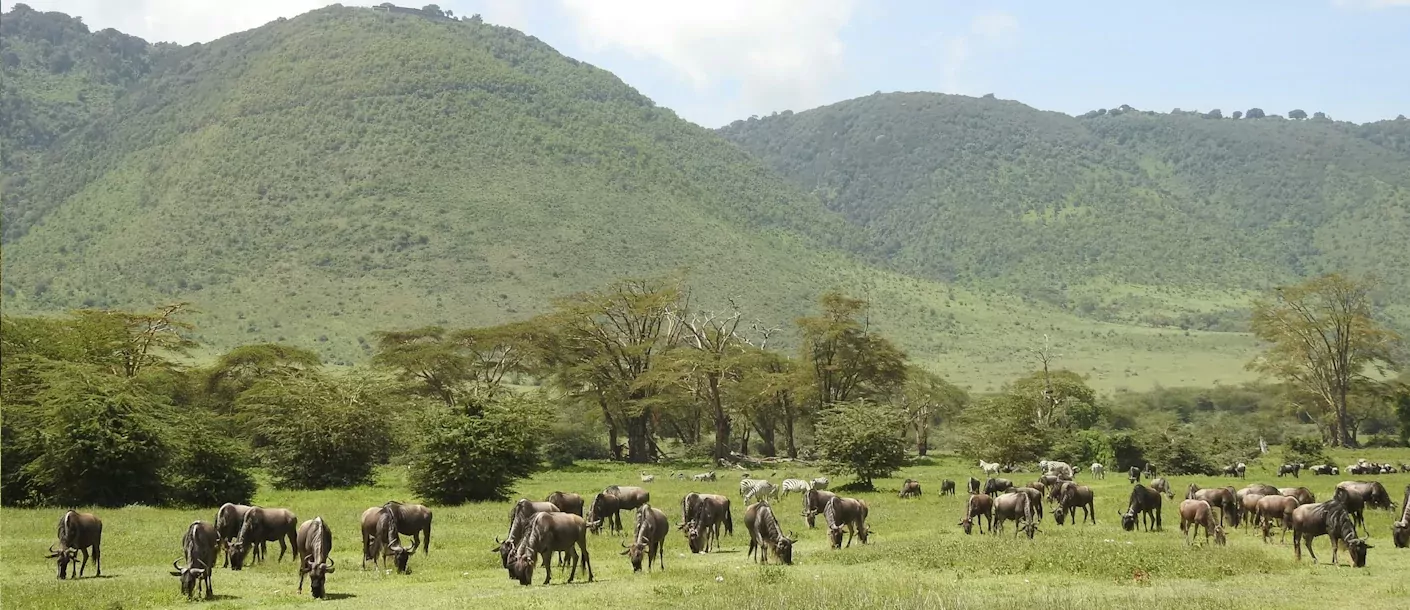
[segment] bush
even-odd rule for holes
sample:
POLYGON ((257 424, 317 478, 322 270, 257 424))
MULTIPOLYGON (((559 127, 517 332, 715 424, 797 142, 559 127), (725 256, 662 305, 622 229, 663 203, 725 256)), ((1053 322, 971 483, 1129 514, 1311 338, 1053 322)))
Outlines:
POLYGON ((552 425, 543 444, 543 457, 554 468, 562 468, 570 466, 577 460, 595 460, 608 459, 610 455, 601 425, 597 420, 590 420, 569 415, 559 417, 552 425))
POLYGON ((172 438, 172 456, 164 475, 168 501, 179 505, 199 507, 214 507, 225 503, 250 504, 257 487, 253 476, 248 469, 251 461, 249 451, 236 442, 214 432, 213 428, 197 418, 190 418, 174 431, 172 438))
POLYGON ((964 453, 970 457, 1003 463, 1036 462, 1048 453, 1051 447, 1047 431, 1036 424, 1031 402, 1022 397, 1011 394, 1003 394, 985 398, 964 413, 966 435, 962 445, 964 453))
POLYGON ((504 500, 508 498, 513 483, 537 470, 539 440, 535 433, 546 419, 541 411, 520 397, 499 398, 476 416, 444 409, 426 417, 419 435, 420 442, 410 460, 410 487, 415 494, 429 502, 445 505, 455 505, 470 501, 504 500))
POLYGON ((259 382, 239 396, 236 406, 264 444, 260 449, 277 488, 314 489, 343 488, 371 482, 374 465, 386 456, 390 442, 388 407, 380 400, 374 388, 346 384, 313 373, 259 382))
POLYGON ((823 457, 831 463, 830 471, 856 475, 860 489, 873 489, 873 478, 888 476, 905 463, 905 440, 897 434, 904 422, 897 413, 876 403, 858 401, 834 406, 821 412, 816 425, 816 444, 823 457))
POLYGON ((1285 439, 1284 450, 1284 458, 1287 463, 1299 462, 1310 465, 1332 463, 1325 451, 1325 447, 1321 438, 1314 436, 1295 436, 1285 439))

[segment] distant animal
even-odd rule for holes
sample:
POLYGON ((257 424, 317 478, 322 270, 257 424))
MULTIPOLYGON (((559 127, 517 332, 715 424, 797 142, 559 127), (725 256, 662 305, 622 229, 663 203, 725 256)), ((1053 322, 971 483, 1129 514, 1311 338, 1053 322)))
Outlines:
POLYGON ((598 533, 604 523, 609 524, 609 530, 613 532, 622 532, 622 527, 619 514, 621 510, 632 510, 650 501, 650 492, 640 487, 620 486, 613 485, 606 488, 600 493, 595 496, 586 519, 590 532, 598 533))
MULTIPOLYGON (((238 536, 245 515, 251 506, 229 503, 225 503, 218 510, 215 521, 215 525, 219 539, 219 549, 223 552, 224 558, 222 567, 230 567, 230 545, 238 536)), ((258 554, 263 556, 265 548, 265 542, 260 540, 258 554)))
POLYGON ((1326 464, 1318 464, 1307 468, 1316 475, 1330 475, 1335 474, 1336 467, 1326 464))
POLYGON ((899 496, 902 499, 918 497, 922 496, 922 491, 919 482, 912 479, 906 479, 902 486, 899 496))
POLYGON ((1302 465, 1298 463, 1290 463, 1281 465, 1278 470, 1277 476, 1282 477, 1287 474, 1291 474, 1294 478, 1298 478, 1302 465))
POLYGON ((692 553, 708 552, 718 546, 722 526, 727 535, 733 535, 733 526, 731 512, 731 502, 728 497, 714 494, 700 494, 692 492, 682 499, 683 520, 679 527, 685 532, 688 546, 692 553))
POLYGON ((73 579, 83 575, 91 552, 95 565, 95 576, 101 576, 101 542, 103 526, 101 520, 93 514, 68 510, 59 519, 57 531, 58 550, 51 544, 47 558, 57 559, 58 579, 68 579, 69 565, 73 566, 73 579), (77 559, 79 553, 83 554, 81 566, 77 559))
POLYGON ((1040 464, 1040 468, 1044 474, 1050 474, 1055 476, 1062 480, 1071 480, 1075 477, 1075 472, 1071 465, 1065 462, 1057 461, 1046 461, 1040 464))
POLYGON ((811 489, 822 490, 827 490, 830 484, 828 477, 817 477, 812 480, 811 485, 811 489))
MULTIPOLYGON (((496 538, 497 546, 495 550, 501 555, 502 567, 509 571, 520 541, 527 532, 528 524, 533 515, 542 512, 563 512, 559 506, 552 502, 534 502, 525 498, 516 502, 509 514, 509 528, 504 541, 496 538)), ((366 559, 370 552, 365 547, 364 555, 366 559)), ((366 531, 366 514, 364 514, 364 531, 366 531)), ((515 578, 511 570, 510 577, 515 578)))
MULTIPOLYGON (((230 544, 229 551, 230 566, 234 570, 242 570, 246 556, 252 549, 263 548, 260 543, 277 541, 280 546, 280 553, 277 560, 281 562, 287 550, 295 544, 298 521, 294 513, 286 509, 252 506, 245 514, 242 524, 235 541, 230 544)), ((254 556, 257 562, 265 559, 261 551, 254 556)))
POLYGON ((971 494, 968 499, 964 515, 959 523, 966 535, 970 535, 976 518, 980 520, 980 532, 985 533, 983 521, 987 519, 989 532, 993 530, 993 499, 987 494, 971 494))
POLYGON ((1327 535, 1332 542, 1333 556, 1333 565, 1337 563, 1336 559, 1339 546, 1343 544, 1347 547, 1354 567, 1364 567, 1368 549, 1373 548, 1365 540, 1356 538, 1356 527, 1344 504, 1348 493, 1340 488, 1331 500, 1324 502, 1298 506, 1293 512, 1291 519, 1291 527, 1293 531, 1295 556, 1300 562, 1304 543, 1315 564, 1317 559, 1312 548, 1312 542, 1316 537, 1327 535))
POLYGON ((1012 488, 1013 484, 1010 480, 999 478, 991 478, 986 481, 983 492, 991 496, 996 496, 1012 488))
POLYGON ((1220 509, 1220 524, 1224 524, 1226 516, 1231 527, 1237 527, 1241 522, 1241 508, 1237 499, 1235 490, 1231 487, 1200 489, 1196 484, 1191 484, 1186 495, 1186 499, 1196 499, 1205 501, 1215 508, 1220 509))
POLYGON ((1307 487, 1298 487, 1294 488, 1277 488, 1281 495, 1295 498, 1301 504, 1306 504, 1315 502, 1315 496, 1307 487))
POLYGON ((1039 531, 1036 516, 1040 513, 1033 505, 1031 501, 1032 496, 1020 490, 1002 495, 995 499, 993 503, 993 524, 992 531, 997 534, 1002 534, 1004 522, 1012 520, 1015 525, 1015 538, 1020 533, 1026 533, 1030 540, 1039 531))
POLYGON ((1081 508, 1084 513, 1082 522, 1085 523, 1090 517, 1091 523, 1096 524, 1096 513, 1094 503, 1094 494, 1091 488, 1087 486, 1080 486, 1073 483, 1067 483, 1060 488, 1053 512, 1056 522, 1061 526, 1064 522, 1064 517, 1070 517, 1077 523, 1075 516, 1076 509, 1081 508))
POLYGON ((1407 485, 1403 502, 1402 503, 1402 513, 1400 519, 1393 523, 1392 528, 1392 536, 1393 542, 1396 548, 1405 548, 1410 547, 1410 485, 1407 485))
POLYGON ((659 560, 663 571, 665 570, 664 561, 664 540, 668 532, 669 526, 665 513, 648 505, 644 504, 635 510, 635 531, 631 545, 622 544, 626 549, 621 553, 628 557, 633 567, 633 572, 640 572, 643 555, 646 557, 648 573, 652 569, 654 561, 659 560))
POLYGON ((798 479, 785 479, 781 485, 781 498, 785 498, 791 493, 804 493, 811 488, 809 481, 798 479))
POLYGON ((835 497, 834 493, 815 488, 804 494, 802 515, 805 519, 810 529, 815 528, 815 516, 823 511, 828 501, 835 497))
POLYGON ((1145 525, 1148 531, 1162 528, 1161 521, 1161 495, 1157 492, 1140 484, 1136 484, 1133 488, 1128 504, 1128 510, 1124 513, 1119 513, 1122 520, 1122 527, 1127 531, 1133 531, 1141 524, 1145 525))
POLYGON ((977 479, 973 477, 970 477, 967 484, 967 489, 969 494, 977 494, 981 492, 981 482, 977 479))
POLYGON ((1274 523, 1281 525, 1283 532, 1283 541, 1285 541, 1293 511, 1301 504, 1297 498, 1283 495, 1269 495, 1260 497, 1255 508, 1255 518, 1261 523, 1264 541, 1269 542, 1271 527, 1274 523))
POLYGON ((654 481, 655 476, 649 474, 642 470, 640 477, 641 482, 650 482, 654 481))
POLYGON ((404 504, 395 500, 384 503, 396 516, 399 534, 413 537, 411 550, 415 551, 419 549, 428 555, 431 540, 432 514, 431 510, 423 505, 417 504, 404 504))
POLYGON ((998 474, 1001 468, 1000 464, 987 462, 981 459, 979 462, 979 466, 986 475, 993 476, 998 474))
POLYGON ((198 520, 189 525, 182 538, 183 557, 173 561, 173 570, 170 574, 179 578, 182 592, 189 600, 196 596, 199 588, 204 588, 206 600, 214 596, 211 581, 218 545, 218 536, 214 525, 198 520), (185 567, 178 565, 183 559, 186 563, 185 567))
POLYGON ((778 495, 778 488, 771 483, 766 479, 745 479, 740 481, 740 492, 746 503, 755 499, 764 500, 778 495))
POLYGON ((298 591, 302 594, 304 578, 308 575, 310 582, 310 591, 313 598, 320 599, 325 596, 326 584, 326 576, 334 572, 334 562, 330 555, 333 541, 331 531, 320 516, 301 524, 297 530, 296 545, 295 549, 300 561, 298 591))
POLYGON ((1235 465, 1235 474, 1238 478, 1242 479, 1246 479, 1246 472, 1247 468, 1246 464, 1240 462, 1235 465))
POLYGON ((1241 517, 1251 527, 1257 527, 1260 523, 1257 517, 1257 505, 1260 500, 1266 496, 1263 494, 1252 492, 1248 492, 1239 497, 1241 517))
POLYGON ((544 500, 556 506, 560 511, 583 516, 584 501, 581 495, 574 493, 555 491, 544 500))
POLYGON ((1156 468, 1153 464, 1148 462, 1145 466, 1144 473, 1147 479, 1151 479, 1157 477, 1157 472, 1156 468))
POLYGON ((565 512, 542 512, 534 514, 527 524, 525 534, 518 543, 510 567, 510 574, 526 587, 531 584, 538 559, 542 558, 546 574, 544 585, 551 583, 552 553, 563 552, 568 555, 571 570, 568 582, 574 582, 580 561, 587 572, 589 583, 594 580, 587 544, 587 522, 581 517, 565 512))
POLYGON ((824 513, 828 530, 829 541, 833 549, 842 548, 842 538, 843 530, 847 530, 847 539, 846 546, 849 548, 854 536, 863 544, 867 543, 870 532, 866 524, 869 508, 865 502, 853 498, 833 497, 825 506, 824 513))
POLYGON ((786 565, 791 565, 793 561, 793 552, 794 536, 784 534, 768 502, 759 502, 747 507, 744 518, 746 527, 750 535, 749 555, 756 558, 760 563, 767 563, 767 556, 771 553, 786 565))
POLYGON ((1192 544, 1190 536, 1197 536, 1201 525, 1205 530, 1205 538, 1207 542, 1213 530, 1215 545, 1224 546, 1226 542, 1226 538, 1222 525, 1214 521, 1212 508, 1207 501, 1201 500, 1186 499, 1181 502, 1179 509, 1181 520, 1180 529, 1185 535, 1187 545, 1192 544))
POLYGON ((385 569, 386 557, 391 557, 397 573, 407 573, 409 557, 414 554, 413 550, 406 548, 401 541, 395 513, 388 505, 375 508, 375 512, 370 509, 363 514, 362 527, 365 544, 369 545, 364 550, 364 568, 366 559, 371 559, 375 566, 380 561, 385 569), (369 535, 369 513, 371 513, 371 530, 369 535), (366 542, 369 537, 370 542, 366 542))
POLYGON ((1337 484, 1336 489, 1347 491, 1346 496, 1343 501, 1345 509, 1354 520, 1354 524, 1369 535, 1364 523, 1364 507, 1388 510, 1395 510, 1395 505, 1385 487, 1378 481, 1344 481, 1337 484))
POLYGON ((691 479, 698 482, 709 481, 716 481, 716 474, 713 470, 706 473, 697 474, 692 476, 691 479))
POLYGON ((1140 482, 1142 474, 1140 468, 1136 466, 1131 466, 1128 471, 1128 480, 1132 485, 1140 482))
POLYGON ((1094 463, 1090 466, 1090 470, 1094 478, 1100 479, 1104 479, 1105 475, 1105 468, 1103 464, 1099 463, 1094 463))
POLYGON ((940 496, 951 495, 956 495, 956 484, 954 480, 946 479, 941 482, 940 496))
POLYGON ((1170 485, 1164 478, 1160 477, 1151 480, 1151 489, 1157 492, 1162 493, 1169 499, 1173 499, 1174 495, 1170 485))

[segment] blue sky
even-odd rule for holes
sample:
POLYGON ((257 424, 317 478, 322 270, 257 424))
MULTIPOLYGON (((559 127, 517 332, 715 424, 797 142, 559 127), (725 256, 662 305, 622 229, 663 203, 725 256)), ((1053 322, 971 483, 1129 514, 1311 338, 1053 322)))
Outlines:
MULTIPOLYGON (((445 0, 437 4, 460 15, 479 13, 489 22, 512 26, 544 40, 561 52, 610 70, 657 102, 702 125, 716 127, 734 119, 788 109, 797 111, 879 91, 923 90, 974 95, 989 93, 1040 108, 1073 114, 1123 104, 1160 111, 1221 108, 1226 114, 1255 106, 1280 115, 1294 108, 1359 122, 1410 114, 1410 0, 1337 0, 1210 2, 998 2, 818 0, 714 0, 705 4, 659 0, 445 0)), ((326 5, 327 0, 30 0, 31 7, 81 15, 91 27, 115 27, 150 40, 203 41, 326 5)))

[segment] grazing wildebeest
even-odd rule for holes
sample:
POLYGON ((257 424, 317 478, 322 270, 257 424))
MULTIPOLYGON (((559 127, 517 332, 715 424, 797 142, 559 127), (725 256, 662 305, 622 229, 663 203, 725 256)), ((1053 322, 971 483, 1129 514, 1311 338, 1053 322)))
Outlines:
POLYGON ((784 534, 768 502, 759 502, 748 507, 744 516, 746 527, 749 532, 751 540, 749 550, 750 556, 755 556, 760 563, 766 563, 770 551, 785 564, 792 565, 792 549, 794 536, 784 534))
MULTIPOLYGON (((243 525, 244 517, 251 507, 250 506, 230 503, 225 503, 218 510, 215 521, 215 525, 219 539, 220 550, 224 553, 223 567, 230 567, 230 545, 238 536, 240 529, 243 525)), ((260 540, 258 554, 261 557, 264 553, 266 543, 260 540)))
POLYGON ((1132 485, 1140 482, 1142 474, 1140 468, 1136 466, 1131 466, 1128 471, 1128 480, 1132 485))
POLYGON ((531 585, 537 561, 541 556, 546 573, 544 584, 549 584, 551 580, 551 561, 552 553, 561 551, 567 553, 571 567, 569 583, 574 581, 579 563, 579 550, 581 554, 581 562, 588 574, 589 583, 594 580, 587 545, 587 522, 581 517, 565 512, 542 512, 534 514, 527 524, 525 534, 519 542, 509 572, 524 586, 531 585))
POLYGON ((1220 509, 1220 520, 1221 526, 1227 517, 1232 527, 1238 527, 1241 522, 1241 512, 1235 490, 1231 487, 1200 489, 1196 484, 1191 484, 1185 499, 1195 499, 1207 501, 1212 507, 1220 509))
POLYGON ((1136 484, 1131 493, 1128 504, 1128 510, 1124 513, 1119 513, 1122 520, 1122 527, 1127 531, 1132 531, 1136 529, 1139 522, 1145 524, 1148 532, 1162 528, 1161 521, 1161 495, 1143 485, 1136 484))
POLYGON ((785 479, 782 483, 780 489, 780 499, 785 498, 791 493, 804 493, 812 487, 808 481, 800 479, 785 479))
POLYGON ((648 505, 644 504, 635 510, 635 531, 632 545, 622 544, 625 548, 622 554, 628 556, 635 572, 640 572, 643 555, 647 558, 647 572, 651 571, 654 561, 659 560, 664 571, 664 542, 669 526, 665 513, 648 505))
POLYGON ((584 501, 580 494, 558 491, 554 491, 544 500, 558 507, 560 511, 583 516, 584 501))
POLYGON ((899 496, 902 499, 918 497, 922 495, 922 491, 919 482, 911 479, 906 479, 901 489, 899 496))
POLYGON ((1297 560, 1301 561, 1301 548, 1304 543, 1315 564, 1317 560, 1312 548, 1312 542, 1317 536, 1328 535, 1333 548, 1333 562, 1335 566, 1339 545, 1344 543, 1352 557, 1353 567, 1365 567, 1367 549, 1373 548, 1364 539, 1356 539, 1356 527, 1344 504, 1348 494, 1339 488, 1332 500, 1320 503, 1301 505, 1294 510, 1291 518, 1293 531, 1295 556, 1297 560))
POLYGON ((1147 479, 1151 479, 1157 477, 1157 471, 1155 466, 1151 463, 1147 462, 1143 473, 1147 479))
POLYGON ((1037 482, 1045 488, 1050 487, 1054 487, 1065 481, 1054 475, 1041 475, 1037 482))
POLYGON ((824 512, 830 544, 835 549, 842 548, 842 536, 844 527, 848 533, 846 546, 849 547, 854 536, 866 545, 870 531, 866 524, 869 508, 865 502, 852 498, 834 497, 825 505, 824 512))
POLYGON ((1015 524, 1015 538, 1020 533, 1026 533, 1031 540, 1038 530, 1035 508, 1031 501, 1032 496, 1019 490, 1013 493, 1003 494, 994 500, 993 507, 992 531, 996 534, 1001 534, 1005 521, 1012 520, 1015 524))
POLYGON ((1282 464, 1278 470, 1277 476, 1282 477, 1287 474, 1291 474, 1294 478, 1298 478, 1301 468, 1301 464, 1297 463, 1282 464))
POLYGON ((1105 469, 1103 464, 1099 463, 1094 463, 1090 466, 1090 470, 1094 478, 1100 479, 1104 479, 1105 473, 1105 469))
POLYGON ((402 535, 411 536, 413 542, 411 550, 415 551, 419 549, 428 555, 431 537, 432 513, 426 506, 418 504, 406 504, 393 500, 384 504, 393 511, 397 519, 398 533, 402 535))
POLYGON ((194 598, 199 587, 205 588, 205 596, 208 600, 213 597, 211 579, 214 568, 218 538, 214 525, 199 520, 192 523, 185 531, 182 541, 183 554, 181 559, 174 560, 171 575, 179 577, 182 594, 189 599, 194 598), (183 559, 186 563, 185 567, 178 565, 183 559))
POLYGON ((964 516, 958 524, 962 527, 966 535, 970 535, 973 527, 975 517, 979 517, 981 521, 980 530, 982 534, 985 530, 983 520, 987 519, 989 532, 993 530, 993 498, 985 494, 971 494, 967 502, 964 516))
POLYGON ((1396 548, 1405 548, 1410 547, 1410 485, 1407 485, 1403 502, 1402 503, 1402 514, 1400 519, 1393 523, 1392 528, 1392 535, 1394 544, 1396 548))
POLYGON ((632 510, 650 501, 650 492, 640 487, 620 486, 613 485, 606 488, 595 497, 586 520, 590 531, 597 534, 606 520, 611 532, 622 532, 619 510, 632 510))
POLYGON ((1307 504, 1315 502, 1315 496, 1307 487, 1298 487, 1294 488, 1277 488, 1281 495, 1295 498, 1301 504, 1307 504))
POLYGON ((979 462, 979 466, 986 475, 993 476, 999 473, 1001 466, 1000 464, 987 462, 981 459, 979 462))
POLYGON ((1151 481, 1151 489, 1159 493, 1162 493, 1166 495, 1168 499, 1173 499, 1173 491, 1169 483, 1163 478, 1156 478, 1151 481))
POLYGON ((1181 520, 1180 529, 1185 535, 1187 545, 1192 544, 1191 536, 1198 534, 1199 527, 1203 526, 1205 530, 1206 543, 1213 531, 1216 545, 1223 546, 1227 542, 1222 525, 1214 521, 1212 508, 1209 503, 1203 500, 1186 499, 1181 502, 1179 509, 1181 520))
POLYGON ((682 504, 684 520, 678 528, 685 531, 688 545, 692 553, 708 552, 719 545, 721 525, 727 535, 732 535, 733 529, 731 510, 731 500, 725 496, 713 494, 698 494, 693 492, 684 498, 682 504))
POLYGON ((827 490, 830 484, 828 477, 816 477, 811 482, 811 489, 822 490, 827 490))
POLYGON ((804 495, 802 516, 805 518, 810 529, 815 528, 815 516, 823 511, 828 501, 835 497, 835 493, 814 489, 804 495))
POLYGON ((1036 490, 1041 494, 1050 493, 1054 494, 1058 486, 1058 483, 1066 483, 1061 481, 1054 483, 1051 487, 1041 480, 1032 482, 1024 486, 1024 487, 1036 490))
POLYGON ((1262 494, 1250 491, 1238 497, 1241 517, 1251 528, 1256 528, 1259 524, 1257 517, 1257 503, 1266 496, 1262 494))
POLYGON ((1280 495, 1267 495, 1259 498, 1255 507, 1255 519, 1262 524, 1262 531, 1264 542, 1269 542, 1272 525, 1275 521, 1281 525, 1283 530, 1283 542, 1285 540, 1293 510, 1302 504, 1296 497, 1280 495))
POLYGON ((1037 521, 1041 522, 1043 518, 1043 497, 1042 490, 1029 486, 1010 489, 1008 493, 1022 493, 1028 495, 1031 506, 1032 505, 1037 521))
POLYGON ((971 476, 968 481, 967 488, 969 494, 976 494, 981 493, 981 484, 979 480, 971 476))
POLYGON ((528 522, 534 514, 541 512, 563 512, 560 507, 551 502, 534 502, 522 497, 511 509, 509 516, 509 529, 504 541, 496 538, 497 546, 495 550, 500 554, 503 567, 507 570, 520 541, 525 533, 528 522))
POLYGON ((1387 510, 1395 510, 1395 505, 1391 500, 1387 490, 1380 482, 1344 481, 1337 484, 1336 489, 1347 491, 1346 497, 1343 501, 1346 510, 1352 517, 1356 526, 1370 534, 1364 523, 1364 508, 1368 507, 1387 510))
POLYGON ((990 478, 985 482, 983 493, 992 497, 1000 494, 1013 488, 1013 484, 1010 480, 1001 478, 990 478))
POLYGON ((57 534, 59 547, 57 551, 51 544, 47 558, 57 559, 58 579, 68 579, 68 566, 73 565, 73 578, 78 578, 85 572, 90 552, 90 547, 95 566, 95 576, 101 576, 101 550, 102 522, 95 515, 69 510, 59 520, 57 534), (82 561, 80 566, 76 557, 82 553, 82 561))
POLYGON ((255 562, 265 561, 262 542, 277 541, 280 546, 280 553, 276 561, 281 561, 287 551, 295 544, 298 523, 295 514, 287 509, 252 506, 245 514, 241 527, 234 542, 229 545, 230 568, 237 571, 243 568, 246 556, 252 550, 256 550, 255 562))
POLYGON ((1329 475, 1334 474, 1333 471, 1336 467, 1326 464, 1318 464, 1307 468, 1316 475, 1329 475))
POLYGON ((944 479, 941 485, 940 494, 941 496, 948 495, 956 495, 956 485, 955 481, 948 479, 944 479))
POLYGON ((1059 525, 1063 525, 1065 516, 1075 518, 1075 509, 1080 508, 1084 511, 1083 524, 1089 519, 1096 525, 1094 501, 1094 494, 1090 487, 1069 483, 1059 487, 1059 496, 1056 500, 1057 504, 1053 510, 1054 517, 1059 525))
POLYGON ((309 576, 311 596, 320 599, 325 596, 326 575, 334 572, 334 563, 330 556, 333 541, 331 531, 320 516, 301 524, 297 530, 296 551, 300 561, 298 591, 302 593, 305 575, 309 576))
POLYGON ((415 552, 404 547, 401 542, 395 514, 387 505, 366 510, 362 518, 362 532, 364 540, 364 568, 367 559, 371 559, 376 567, 379 561, 385 569, 386 556, 392 556, 398 573, 406 573, 408 559, 415 552))

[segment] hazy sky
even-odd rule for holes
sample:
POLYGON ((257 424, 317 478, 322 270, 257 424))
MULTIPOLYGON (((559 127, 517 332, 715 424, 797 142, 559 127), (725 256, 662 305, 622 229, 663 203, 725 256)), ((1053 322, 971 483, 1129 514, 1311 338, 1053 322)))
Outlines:
MULTIPOLYGON (((1410 114, 1410 0, 1123 1, 1001 2, 930 0, 715 0, 697 3, 674 0, 443 0, 437 4, 460 15, 481 13, 488 22, 514 27, 540 38, 563 53, 610 70, 654 100, 703 125, 714 127, 738 118, 788 109, 797 111, 878 91, 925 90, 974 95, 991 93, 1041 108, 1074 114, 1122 104, 1159 111, 1221 108, 1226 113, 1255 106, 1280 115, 1295 107, 1359 122, 1410 114)), ((326 0, 29 0, 30 7, 79 15, 93 28, 113 27, 152 41, 201 42, 330 4, 326 0)), ((420 7, 425 1, 396 3, 420 7)))

